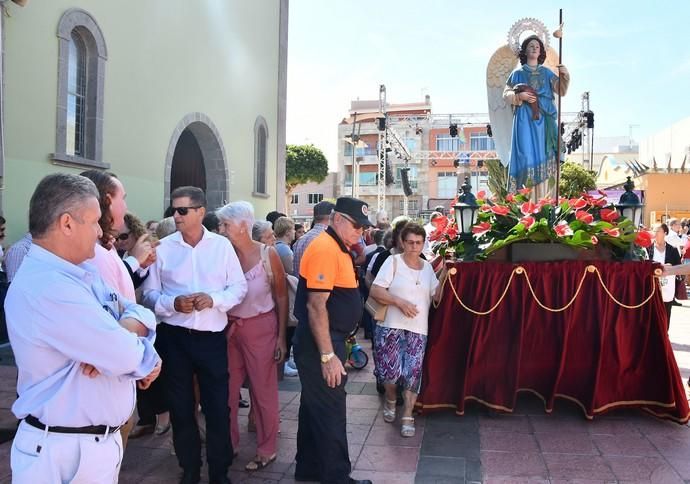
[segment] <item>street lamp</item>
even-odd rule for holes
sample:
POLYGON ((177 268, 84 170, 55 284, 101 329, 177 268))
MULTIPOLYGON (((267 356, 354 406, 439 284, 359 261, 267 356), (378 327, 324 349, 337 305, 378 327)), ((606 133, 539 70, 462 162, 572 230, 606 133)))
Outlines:
POLYGON ((638 228, 640 225, 642 217, 642 211, 644 206, 637 195, 632 191, 634 188, 634 183, 629 175, 624 185, 625 193, 621 195, 619 202, 616 206, 619 215, 633 221, 634 227, 638 228))
POLYGON ((476 224, 478 206, 476 202, 476 198, 471 192, 471 184, 467 175, 461 188, 461 192, 458 198, 458 202, 454 206, 455 219, 462 239, 468 240, 472 238, 472 227, 476 224))

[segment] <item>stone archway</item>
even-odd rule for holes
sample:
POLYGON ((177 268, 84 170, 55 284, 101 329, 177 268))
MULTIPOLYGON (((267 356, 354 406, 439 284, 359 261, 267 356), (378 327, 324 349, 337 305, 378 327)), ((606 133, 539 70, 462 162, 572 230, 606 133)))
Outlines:
POLYGON ((202 113, 189 113, 176 125, 168 147, 164 171, 164 207, 169 207, 171 186, 174 181, 178 186, 188 184, 199 186, 206 191, 208 208, 215 209, 225 204, 228 199, 229 183, 227 160, 225 151, 220 134, 210 118, 202 113), (203 176, 205 183, 200 183, 199 176, 203 176), (194 153, 201 153, 201 161, 194 153), (180 168, 179 163, 190 164, 180 168), (175 171, 173 178, 173 166, 176 162, 175 171), (199 162, 201 166, 190 166, 199 162))

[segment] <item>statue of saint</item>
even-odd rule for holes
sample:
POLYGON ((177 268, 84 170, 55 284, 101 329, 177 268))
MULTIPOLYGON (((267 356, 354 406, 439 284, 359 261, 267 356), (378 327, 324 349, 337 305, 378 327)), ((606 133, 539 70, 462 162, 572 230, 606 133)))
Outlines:
POLYGON ((560 135, 557 123, 557 111, 554 101, 556 93, 562 96, 566 94, 570 78, 568 71, 563 65, 558 65, 558 76, 543 65, 546 57, 545 46, 538 36, 530 36, 522 42, 519 56, 521 67, 515 69, 508 77, 503 95, 506 102, 514 106, 509 167, 509 191, 514 191, 524 186, 533 187, 537 196, 544 196, 550 193, 555 185, 555 175, 557 155, 557 139, 560 135))

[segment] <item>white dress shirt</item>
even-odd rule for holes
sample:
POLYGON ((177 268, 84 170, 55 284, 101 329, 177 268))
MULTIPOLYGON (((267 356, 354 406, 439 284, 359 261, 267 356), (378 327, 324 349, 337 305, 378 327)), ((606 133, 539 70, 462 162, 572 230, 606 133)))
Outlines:
POLYGON ((11 410, 19 420, 30 414, 49 426, 80 427, 94 425, 120 426, 129 418, 135 406, 135 380, 147 376, 160 360, 153 346, 155 335, 155 319, 151 311, 130 301, 123 300, 103 282, 95 267, 87 263, 75 265, 33 243, 10 286, 5 303, 8 331, 18 370, 17 398, 11 410), (133 316, 149 329, 148 337, 139 337, 123 328, 117 320, 133 316), (92 379, 82 374, 80 363, 91 363, 101 374, 92 379))
POLYGON ((196 330, 218 332, 223 330, 227 324, 227 312, 245 298, 247 286, 243 271, 232 245, 225 237, 210 232, 204 228, 202 238, 196 246, 192 247, 184 241, 180 232, 176 232, 161 240, 160 244, 156 249, 156 261, 149 269, 149 276, 142 285, 144 305, 153 309, 157 316, 168 324, 196 330), (174 301, 177 296, 193 294, 198 292, 207 293, 213 300, 214 307, 186 314, 177 312, 174 308, 174 301))

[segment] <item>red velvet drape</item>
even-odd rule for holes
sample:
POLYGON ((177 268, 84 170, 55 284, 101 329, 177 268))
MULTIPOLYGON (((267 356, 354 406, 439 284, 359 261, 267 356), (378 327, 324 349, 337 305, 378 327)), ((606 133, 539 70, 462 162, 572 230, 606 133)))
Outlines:
MULTIPOLYGON (((595 273, 587 273, 579 295, 568 309, 561 312, 550 312, 540 307, 530 292, 524 275, 515 275, 505 298, 495 311, 485 316, 475 315, 459 306, 450 287, 446 287, 441 305, 431 317, 422 388, 418 402, 423 411, 451 407, 462 415, 466 400, 475 400, 499 410, 512 411, 519 391, 531 391, 544 398, 546 411, 550 413, 557 397, 572 400, 579 404, 588 418, 617 407, 641 407, 659 416, 687 423, 690 413, 683 385, 667 334, 665 314, 660 292, 656 291, 651 300, 638 309, 627 309, 614 302, 605 292, 595 273)), ((564 261, 545 263, 522 263, 538 299, 549 308, 561 308, 571 300, 588 265, 592 264, 598 268, 606 287, 622 304, 637 305, 649 296, 657 283, 653 276, 654 265, 650 262, 600 262, 564 261)), ((453 284, 462 302, 475 311, 487 311, 498 301, 516 264, 492 262, 455 264, 459 272, 447 284, 453 284)))

